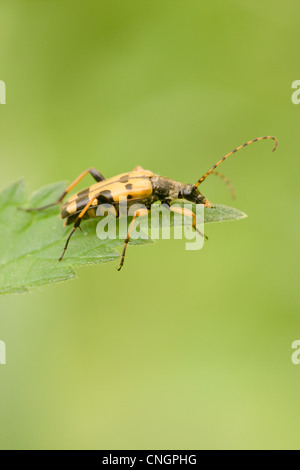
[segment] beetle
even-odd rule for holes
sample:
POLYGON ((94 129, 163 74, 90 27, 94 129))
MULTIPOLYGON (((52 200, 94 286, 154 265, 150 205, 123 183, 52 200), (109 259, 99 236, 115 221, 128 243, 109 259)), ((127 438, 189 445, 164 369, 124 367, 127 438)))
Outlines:
POLYGON ((178 199, 184 199, 195 204, 202 204, 207 208, 215 208, 198 189, 199 185, 203 183, 209 175, 214 174, 223 178, 233 192, 229 181, 222 175, 214 170, 229 157, 241 149, 255 142, 266 140, 275 140, 274 152, 279 144, 275 136, 264 136, 249 141, 231 151, 220 160, 194 184, 185 184, 175 181, 170 178, 160 176, 139 166, 132 171, 107 179, 96 169, 90 168, 83 172, 61 195, 55 202, 42 207, 23 209, 27 212, 34 212, 41 211, 53 206, 61 204, 69 192, 89 174, 96 180, 95 184, 79 192, 68 199, 61 207, 61 216, 65 221, 65 225, 73 224, 73 228, 68 237, 63 251, 58 261, 61 262, 67 250, 71 238, 80 225, 83 219, 97 217, 97 209, 99 205, 108 203, 114 206, 118 215, 120 197, 126 198, 128 207, 141 202, 146 208, 136 210, 130 223, 127 236, 125 240, 120 263, 118 270, 124 265, 126 250, 137 217, 148 215, 153 203, 159 201, 172 211, 192 218, 193 229, 200 233, 196 226, 196 217, 193 212, 184 208, 172 207, 171 203, 178 199))

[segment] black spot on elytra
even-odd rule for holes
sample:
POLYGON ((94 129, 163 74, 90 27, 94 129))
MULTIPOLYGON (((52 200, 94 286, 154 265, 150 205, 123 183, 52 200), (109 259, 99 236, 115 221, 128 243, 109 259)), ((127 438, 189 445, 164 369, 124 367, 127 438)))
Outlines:
POLYGON ((113 202, 113 198, 112 194, 110 190, 103 190, 99 196, 98 200, 99 202, 99 198, 101 201, 101 195, 102 197, 102 201, 100 202, 103 202, 104 197, 105 199, 111 201, 109 202, 113 202))
POLYGON ((89 203, 90 199, 88 196, 89 195, 86 195, 82 196, 76 200, 76 212, 83 210, 88 203, 89 203))
POLYGON ((125 184, 127 185, 125 186, 127 190, 131 190, 133 186, 131 183, 127 183, 129 184, 125 184))
POLYGON ((75 215, 72 215, 66 218, 66 222, 65 223, 67 226, 73 224, 77 218, 78 217, 76 213, 75 215))
POLYGON ((128 201, 129 200, 133 199, 133 196, 129 194, 127 197, 128 201))
POLYGON ((87 188, 77 193, 78 198, 79 197, 83 197, 88 195, 89 193, 89 188, 87 188))
POLYGON ((119 182, 124 183, 128 183, 129 179, 129 175, 125 175, 121 177, 119 181, 119 182))
POLYGON ((65 206, 64 208, 63 206, 62 212, 61 210, 61 215, 62 219, 63 219, 69 216, 70 214, 65 206))

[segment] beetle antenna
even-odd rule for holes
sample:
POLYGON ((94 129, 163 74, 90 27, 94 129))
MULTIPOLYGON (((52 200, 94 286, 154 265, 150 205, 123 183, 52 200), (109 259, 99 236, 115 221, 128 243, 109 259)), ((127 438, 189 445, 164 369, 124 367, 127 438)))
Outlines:
POLYGON ((221 173, 216 171, 213 171, 212 174, 218 177, 223 180, 228 187, 231 193, 233 199, 236 199, 236 194, 233 186, 229 179, 221 173))
POLYGON ((226 155, 217 163, 203 176, 198 180, 194 187, 196 188, 211 174, 212 174, 217 167, 230 156, 235 153, 239 150, 255 142, 257 142, 263 140, 270 140, 270 139, 275 141, 275 145, 273 149, 273 151, 275 151, 278 145, 278 140, 273 136, 264 136, 249 141, 238 147, 237 147, 231 152, 226 155))

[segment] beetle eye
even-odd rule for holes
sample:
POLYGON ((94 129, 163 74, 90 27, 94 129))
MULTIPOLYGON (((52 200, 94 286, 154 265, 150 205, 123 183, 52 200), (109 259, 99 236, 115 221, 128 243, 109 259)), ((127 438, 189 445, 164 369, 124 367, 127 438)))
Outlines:
POLYGON ((187 199, 192 196, 193 191, 193 187, 190 185, 188 185, 184 187, 183 192, 183 197, 187 199))

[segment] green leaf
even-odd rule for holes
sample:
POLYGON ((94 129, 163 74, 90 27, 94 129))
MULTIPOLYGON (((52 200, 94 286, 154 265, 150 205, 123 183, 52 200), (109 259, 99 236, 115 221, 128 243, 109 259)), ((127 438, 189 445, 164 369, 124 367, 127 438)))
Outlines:
MULTIPOLYGON (((30 288, 64 281, 76 277, 74 267, 90 264, 111 262, 121 257, 116 248, 123 244, 125 240, 100 240, 96 235, 96 227, 99 219, 86 220, 82 225, 83 234, 79 231, 74 234, 66 255, 62 263, 58 263, 58 258, 61 253, 67 237, 70 232, 70 227, 65 227, 59 216, 60 212, 59 207, 53 207, 42 212, 32 213, 27 213, 19 209, 19 207, 36 207, 48 204, 56 200, 65 188, 65 183, 59 183, 44 187, 27 199, 24 182, 22 179, 0 192, 0 294, 22 293, 27 292, 30 288)), ((208 223, 245 218, 245 214, 235 209, 219 205, 214 209, 206 209, 205 214, 205 222, 208 223)), ((152 243, 151 238, 131 241, 134 245, 152 243)), ((170 225, 174 224, 173 218, 170 225)))
MULTIPOLYGON (((239 220, 247 218, 247 215, 237 209, 223 205, 218 204, 213 208, 205 208, 204 216, 204 220, 205 224, 228 221, 239 220)), ((159 221, 161 226, 170 225, 172 226, 181 224, 180 219, 176 219, 172 213, 171 215, 170 223, 167 218, 161 217, 159 221)), ((176 206, 185 207, 190 204, 192 210, 196 213, 194 204, 188 202, 184 202, 182 201, 176 201, 176 206)), ((159 210, 164 214, 169 214, 169 211, 166 209, 162 209, 158 204, 154 204, 151 212, 154 213, 159 210)), ((152 223, 153 223, 152 227, 156 227, 158 218, 153 217, 152 223)), ((188 218, 185 218, 185 222, 190 224, 192 219, 188 218)), ((150 227, 150 220, 149 225, 150 227)))

